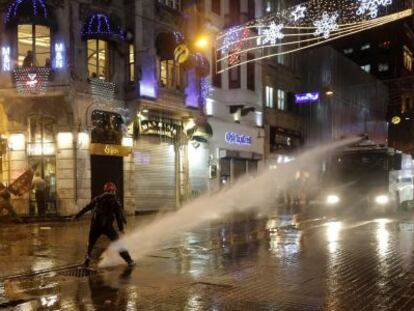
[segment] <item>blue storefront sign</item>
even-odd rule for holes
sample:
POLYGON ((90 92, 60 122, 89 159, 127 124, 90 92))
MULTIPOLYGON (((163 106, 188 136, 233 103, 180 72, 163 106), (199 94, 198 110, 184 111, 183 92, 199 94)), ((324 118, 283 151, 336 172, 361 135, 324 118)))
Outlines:
POLYGON ((226 143, 236 145, 252 145, 252 137, 250 136, 240 134, 233 132, 229 131, 225 133, 225 139, 226 143))
POLYGON ((310 93, 295 94, 295 100, 296 104, 301 104, 312 103, 317 102, 320 98, 320 94, 317 92, 308 92, 310 93))

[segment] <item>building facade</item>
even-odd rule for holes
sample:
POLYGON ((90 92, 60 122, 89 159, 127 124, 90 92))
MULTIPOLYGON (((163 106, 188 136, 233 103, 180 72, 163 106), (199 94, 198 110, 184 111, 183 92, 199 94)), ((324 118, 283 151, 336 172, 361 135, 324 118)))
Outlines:
MULTIPOLYGON (((94 196, 102 192, 103 184, 110 179, 116 183, 126 211, 130 214, 163 209, 176 209, 187 200, 235 181, 239 176, 255 173, 264 157, 264 135, 263 130, 261 66, 247 66, 219 75, 213 65, 217 56, 214 46, 214 35, 232 23, 245 21, 250 15, 261 14, 252 1, 154 1, 150 0, 120 1, 102 0, 66 1, 1 1, 1 58, 0 128, 1 140, 1 182, 9 185, 29 168, 34 168, 47 183, 47 204, 46 215, 73 215, 94 196), (211 39, 208 49, 199 50, 192 45, 200 33, 207 33, 211 39), (176 55, 182 48, 185 53, 176 55)), ((14 206, 19 214, 37 216, 39 212, 34 193, 30 192, 21 197, 13 197, 14 206)))

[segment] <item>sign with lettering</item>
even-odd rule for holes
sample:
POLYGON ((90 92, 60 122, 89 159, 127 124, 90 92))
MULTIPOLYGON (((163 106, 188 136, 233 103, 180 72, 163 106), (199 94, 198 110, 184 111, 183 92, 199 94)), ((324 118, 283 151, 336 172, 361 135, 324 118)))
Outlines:
POLYGON ((167 119, 163 120, 159 120, 151 119, 149 120, 141 120, 139 126, 140 124, 139 130, 141 135, 154 135, 166 137, 171 139, 175 139, 177 135, 181 130, 181 126, 175 122, 167 119))
POLYGON ((309 92, 311 93, 295 94, 295 100, 296 104, 301 104, 317 102, 320 98, 320 94, 317 92, 309 92))
POLYGON ((93 155, 111 156, 118 157, 125 157, 130 155, 132 151, 132 149, 133 148, 120 145, 103 144, 99 144, 95 143, 90 145, 90 154, 93 155))
POLYGON ((229 131, 225 133, 225 140, 228 144, 239 145, 252 145, 252 137, 250 136, 240 134, 233 132, 229 131))

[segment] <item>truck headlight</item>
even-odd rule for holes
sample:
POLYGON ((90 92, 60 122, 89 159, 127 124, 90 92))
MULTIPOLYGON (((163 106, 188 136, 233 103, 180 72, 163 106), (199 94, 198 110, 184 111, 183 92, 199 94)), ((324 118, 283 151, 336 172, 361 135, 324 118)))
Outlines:
POLYGON ((330 195, 328 195, 326 199, 326 203, 329 205, 334 205, 338 204, 340 200, 339 196, 332 194, 330 195))
POLYGON ((375 202, 380 205, 384 205, 388 204, 390 200, 388 195, 379 195, 375 197, 375 202))

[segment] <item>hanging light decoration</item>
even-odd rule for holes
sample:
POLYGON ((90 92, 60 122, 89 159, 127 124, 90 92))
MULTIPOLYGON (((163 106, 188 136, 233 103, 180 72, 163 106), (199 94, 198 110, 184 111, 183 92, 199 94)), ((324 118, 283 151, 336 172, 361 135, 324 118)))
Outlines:
POLYGON ((21 68, 14 70, 14 75, 16 83, 16 88, 18 93, 22 95, 27 95, 44 94, 46 91, 48 86, 50 71, 50 69, 46 67, 36 67, 34 68, 21 68))
POLYGON ((223 56, 217 60, 218 68, 222 68, 218 74, 246 63, 280 55, 291 53, 323 44, 327 42, 380 26, 413 15, 411 7, 401 11, 401 6, 392 6, 394 0, 344 0, 328 1, 312 0, 302 4, 298 5, 273 13, 239 26, 228 29, 217 36, 217 50, 223 56), (242 55, 249 53, 256 56, 252 58, 241 58, 242 55))
POLYGON ((114 38, 120 40, 124 40, 125 36, 124 32, 122 31, 120 27, 114 24, 106 14, 99 13, 93 14, 89 16, 84 25, 82 31, 82 38, 84 39, 100 37, 107 38, 114 38))
POLYGON ((23 7, 27 9, 28 5, 30 8, 30 13, 34 17, 41 17, 45 19, 48 17, 46 5, 44 0, 14 0, 10 5, 8 8, 5 20, 7 24, 17 17, 19 12, 23 7))

